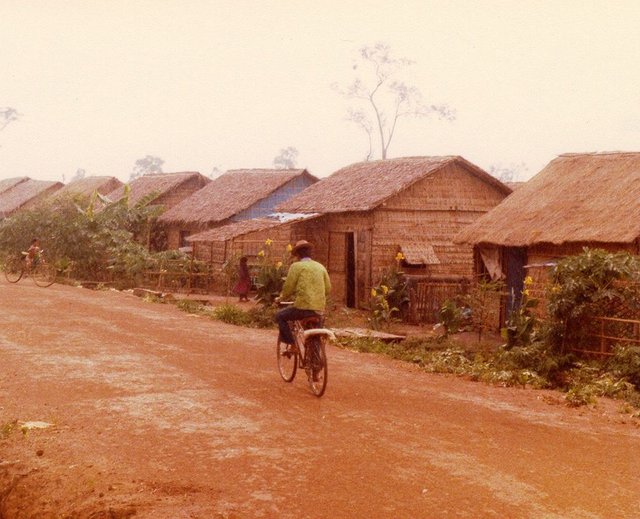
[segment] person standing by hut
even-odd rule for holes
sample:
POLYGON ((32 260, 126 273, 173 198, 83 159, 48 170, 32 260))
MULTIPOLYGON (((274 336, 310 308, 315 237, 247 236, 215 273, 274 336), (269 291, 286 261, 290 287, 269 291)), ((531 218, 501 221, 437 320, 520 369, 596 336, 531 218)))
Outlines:
POLYGON ((238 294, 239 298, 239 302, 248 301, 248 294, 250 290, 251 286, 251 279, 249 269, 247 263, 248 259, 245 255, 239 259, 238 274, 238 280, 234 288, 234 292, 238 294))

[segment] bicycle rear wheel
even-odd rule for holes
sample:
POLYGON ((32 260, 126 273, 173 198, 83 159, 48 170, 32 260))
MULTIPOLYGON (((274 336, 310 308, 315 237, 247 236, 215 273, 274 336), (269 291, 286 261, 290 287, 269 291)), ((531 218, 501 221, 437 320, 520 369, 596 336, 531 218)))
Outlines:
POLYGON ((307 348, 310 349, 309 353, 311 366, 308 372, 308 380, 311 391, 318 397, 321 397, 325 392, 328 379, 327 361, 325 347, 326 338, 323 336, 316 336, 308 339, 307 348))
POLYGON ((290 382, 295 378, 298 362, 298 356, 296 350, 291 346, 278 340, 277 345, 277 361, 279 373, 285 382, 290 382))
POLYGON ((40 263, 33 269, 32 276, 37 286, 43 287, 47 287, 51 285, 55 282, 56 274, 56 270, 54 266, 47 263, 40 263))
POLYGON ((24 269, 23 268, 24 266, 22 261, 14 259, 10 259, 5 263, 4 268, 4 273, 5 277, 9 282, 14 283, 18 282, 21 278, 23 274, 24 269))

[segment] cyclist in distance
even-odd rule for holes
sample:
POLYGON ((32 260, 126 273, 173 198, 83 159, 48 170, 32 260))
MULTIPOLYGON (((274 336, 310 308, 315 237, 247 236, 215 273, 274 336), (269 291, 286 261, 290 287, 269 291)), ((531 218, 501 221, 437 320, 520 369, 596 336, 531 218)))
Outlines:
POLYGON ((312 245, 305 240, 299 240, 290 253, 298 259, 290 267, 280 297, 281 301, 293 301, 293 305, 282 309, 277 312, 275 319, 279 327, 280 341, 292 345, 295 341, 292 335, 288 322, 318 315, 325 310, 327 297, 332 289, 327 271, 323 265, 311 258, 312 245))

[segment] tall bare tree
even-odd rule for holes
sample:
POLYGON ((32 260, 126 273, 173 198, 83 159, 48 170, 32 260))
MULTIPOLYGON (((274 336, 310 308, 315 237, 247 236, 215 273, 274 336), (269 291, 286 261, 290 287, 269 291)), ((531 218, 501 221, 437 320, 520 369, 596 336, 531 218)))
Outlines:
POLYGON ((296 167, 299 152, 296 147, 291 146, 281 149, 279 154, 273 159, 273 164, 276 169, 292 169, 296 167))
POLYGON ((345 89, 334 83, 333 88, 347 99, 355 103, 348 108, 347 119, 359 126, 368 135, 369 149, 366 160, 373 158, 376 139, 379 143, 381 159, 385 159, 396 130, 398 121, 405 117, 426 117, 432 115, 450 121, 455 119, 455 111, 445 104, 428 104, 424 101, 421 91, 416 87, 396 78, 402 71, 414 62, 405 58, 394 57, 390 45, 379 42, 371 46, 364 46, 359 49, 358 60, 353 66, 356 76, 353 81, 345 89))

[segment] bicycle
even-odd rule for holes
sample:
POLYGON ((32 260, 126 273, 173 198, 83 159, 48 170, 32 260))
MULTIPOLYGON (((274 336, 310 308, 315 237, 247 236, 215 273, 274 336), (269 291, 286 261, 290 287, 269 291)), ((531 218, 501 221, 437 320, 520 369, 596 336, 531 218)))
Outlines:
POLYGON ((335 340, 335 336, 331 330, 322 327, 323 323, 323 315, 319 315, 304 318, 300 320, 290 321, 290 325, 295 342, 292 346, 277 340, 277 362, 280 375, 285 382, 292 382, 296 375, 298 368, 305 370, 311 391, 315 396, 320 397, 325 393, 328 377, 326 350, 326 343, 328 339, 335 340))
POLYGON ((12 283, 16 283, 24 277, 30 276, 34 281, 37 286, 44 287, 49 287, 55 282, 56 274, 56 270, 54 266, 46 263, 41 250, 39 258, 35 258, 32 264, 27 264, 27 252, 22 251, 22 258, 12 258, 6 261, 4 267, 5 278, 12 283))

